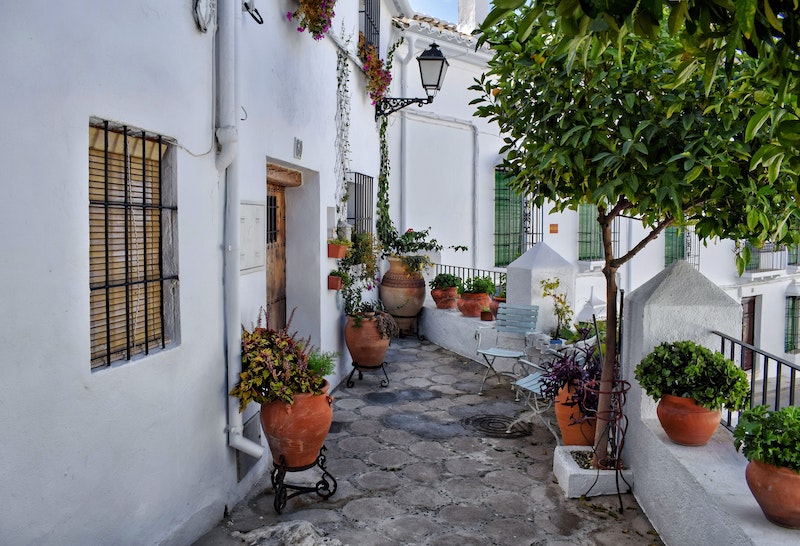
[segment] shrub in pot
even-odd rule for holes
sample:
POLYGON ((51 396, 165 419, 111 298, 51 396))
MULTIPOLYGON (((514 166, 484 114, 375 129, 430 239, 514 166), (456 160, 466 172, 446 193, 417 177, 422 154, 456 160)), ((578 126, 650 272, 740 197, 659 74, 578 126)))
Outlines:
POLYGON ((431 295, 438 309, 452 309, 456 307, 458 296, 458 291, 459 287, 463 287, 463 282, 461 278, 455 275, 447 273, 439 273, 430 281, 431 295))
POLYGON ((460 297, 457 303, 458 310, 465 316, 470 317, 479 317, 482 309, 490 306, 491 302, 490 294, 494 293, 495 289, 494 281, 488 276, 474 276, 466 279, 462 287, 458 290, 460 297))
POLYGON ((586 385, 600 380, 602 366, 602 360, 596 344, 587 341, 585 336, 578 343, 559 353, 558 357, 544 365, 545 370, 541 380, 541 394, 547 399, 552 400, 563 443, 567 445, 593 445, 598 397, 597 390, 587 389, 586 385))
POLYGON ((749 402, 749 384, 746 373, 718 352, 712 351, 691 341, 679 341, 660 344, 638 364, 635 370, 635 377, 648 395, 658 402, 657 412, 660 423, 671 441, 683 445, 697 446, 706 444, 719 425, 722 406, 733 411, 744 409, 749 402))
POLYGON ((767 406, 762 405, 742 412, 734 432, 734 444, 736 449, 741 451, 749 461, 745 475, 748 486, 767 519, 779 525, 792 528, 800 528, 800 435, 800 407, 789 406, 776 410, 769 410, 767 406))
POLYGON ((265 315, 262 308, 256 325, 252 330, 242 329, 242 370, 239 383, 230 391, 230 395, 239 398, 239 408, 242 412, 251 401, 261 404, 261 421, 275 464, 282 463, 291 468, 308 466, 315 462, 329 430, 332 420, 332 398, 327 393, 329 386, 325 376, 332 373, 335 354, 317 351, 310 344, 308 340, 298 339, 296 333, 290 333, 291 315, 285 327, 277 330, 261 326, 265 315))

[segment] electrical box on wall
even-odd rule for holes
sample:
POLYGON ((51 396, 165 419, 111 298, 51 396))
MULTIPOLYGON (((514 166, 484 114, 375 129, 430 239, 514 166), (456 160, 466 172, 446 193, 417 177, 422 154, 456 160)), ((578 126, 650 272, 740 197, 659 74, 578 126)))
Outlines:
POLYGON ((265 268, 266 227, 265 223, 266 213, 266 207, 264 203, 255 203, 241 202, 240 207, 240 271, 245 273, 259 270, 265 268))

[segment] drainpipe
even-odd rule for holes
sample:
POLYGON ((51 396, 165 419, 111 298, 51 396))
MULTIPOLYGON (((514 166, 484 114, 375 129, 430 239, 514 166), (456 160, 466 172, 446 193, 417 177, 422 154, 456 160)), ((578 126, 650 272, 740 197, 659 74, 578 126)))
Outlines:
MULTIPOLYGON (((399 230, 402 234, 407 228, 408 221, 407 214, 407 169, 406 167, 408 159, 407 154, 407 119, 406 112, 401 111, 400 128, 400 161, 401 165, 400 174, 400 225, 399 230)), ((406 55, 400 60, 401 64, 401 91, 399 96, 403 97, 407 97, 407 65, 414 56, 416 37, 412 35, 408 37, 408 50, 406 55)))
POLYGON ((263 446, 244 437, 242 416, 238 409, 238 400, 227 393, 239 380, 241 369, 241 339, 239 297, 239 249, 240 207, 238 167, 235 161, 238 145, 236 85, 236 36, 235 27, 238 0, 219 0, 218 5, 218 63, 217 78, 219 107, 216 134, 219 150, 216 160, 216 167, 225 181, 224 257, 223 286, 225 343, 227 380, 226 392, 228 423, 227 429, 229 446, 257 458, 261 457, 264 451, 263 446))

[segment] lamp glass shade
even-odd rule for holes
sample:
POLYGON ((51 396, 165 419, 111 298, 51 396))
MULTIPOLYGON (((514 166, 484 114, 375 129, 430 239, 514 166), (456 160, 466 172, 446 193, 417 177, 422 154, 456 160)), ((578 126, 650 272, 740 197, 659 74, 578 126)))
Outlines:
POLYGON ((420 69, 420 74, 422 85, 429 97, 435 96, 436 92, 440 90, 449 64, 436 43, 432 43, 429 48, 417 57, 420 69))

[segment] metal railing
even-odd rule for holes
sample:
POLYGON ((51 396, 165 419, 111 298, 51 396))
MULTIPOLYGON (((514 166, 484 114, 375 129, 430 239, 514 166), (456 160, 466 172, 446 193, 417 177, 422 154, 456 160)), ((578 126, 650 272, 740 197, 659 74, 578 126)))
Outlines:
MULTIPOLYGON (((759 405, 766 405, 775 410, 785 406, 796 406, 800 392, 800 385, 797 380, 800 366, 722 333, 718 331, 711 331, 721 338, 720 352, 727 358, 731 359, 741 368, 749 373, 751 390, 751 407, 759 405)), ((724 411, 722 424, 732 431, 738 421, 738 412, 724 411)))
POLYGON ((441 264, 434 264, 434 275, 441 273, 451 274, 460 277, 464 281, 468 278, 479 276, 483 277, 487 276, 491 278, 496 288, 499 287, 503 279, 501 278, 506 274, 505 270, 488 270, 441 264))

